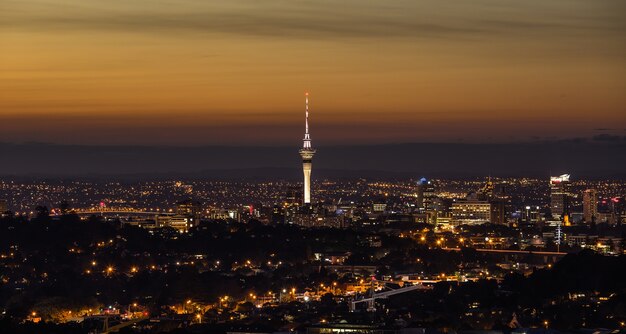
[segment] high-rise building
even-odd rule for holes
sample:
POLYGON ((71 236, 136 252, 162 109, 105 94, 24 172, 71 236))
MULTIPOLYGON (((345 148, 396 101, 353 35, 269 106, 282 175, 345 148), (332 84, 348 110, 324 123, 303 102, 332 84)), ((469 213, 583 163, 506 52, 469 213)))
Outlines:
POLYGON ((596 189, 588 189, 583 192, 583 214, 585 222, 588 223, 595 222, 598 212, 598 194, 596 189))
POLYGON ((419 208, 423 208, 424 206, 424 185, 427 181, 424 177, 417 182, 416 197, 417 198, 416 203, 416 207, 419 208))
POLYGON ((506 202, 502 200, 494 200, 490 201, 490 211, 491 209, 490 218, 492 224, 498 224, 502 225, 507 223, 506 216, 506 202))
POLYGON ((554 217, 561 217, 568 212, 568 205, 569 195, 567 191, 570 175, 568 174, 564 174, 559 176, 553 177, 550 178, 550 204, 551 212, 554 217))
POLYGON ((507 224, 507 209, 509 202, 509 197, 507 193, 505 184, 493 184, 490 180, 481 191, 483 197, 488 200, 491 204, 491 223, 496 224, 507 224))
POLYGON ((485 184, 479 191, 478 194, 480 200, 491 200, 494 196, 494 184, 491 180, 491 176, 485 184))
POLYGON ((308 114, 309 116, 308 101, 308 92, 305 95, 305 135, 303 141, 303 147, 299 151, 302 158, 303 165, 304 183, 303 188, 304 198, 303 202, 306 205, 311 203, 311 180, 312 160, 316 150, 312 148, 310 135, 309 133, 308 114))
POLYGON ((430 181, 425 178, 423 178, 418 181, 417 186, 417 195, 416 193, 417 200, 417 204, 416 202, 417 207, 426 210, 433 209, 433 200, 435 196, 435 191, 434 184, 430 181))

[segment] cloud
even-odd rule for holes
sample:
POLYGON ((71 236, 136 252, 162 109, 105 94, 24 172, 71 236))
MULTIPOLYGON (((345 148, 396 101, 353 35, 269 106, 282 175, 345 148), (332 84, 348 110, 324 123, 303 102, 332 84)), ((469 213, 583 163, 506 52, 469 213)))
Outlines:
POLYGON ((593 141, 606 142, 619 142, 623 141, 626 142, 626 137, 618 136, 619 135, 605 134, 600 134, 592 137, 593 141))
MULTIPOLYGON (((27 29, 75 29, 154 33, 177 33, 181 31, 203 33, 225 33, 250 36, 263 36, 316 38, 359 37, 413 37, 452 36, 460 38, 494 35, 524 34, 530 31, 549 31, 567 34, 580 29, 624 32, 623 15, 605 15, 602 5, 588 6, 591 13, 603 13, 601 17, 582 12, 579 3, 568 1, 557 1, 561 6, 545 7, 532 2, 515 5, 509 1, 507 6, 495 6, 492 1, 458 2, 442 4, 437 1, 406 1, 400 0, 383 2, 366 0, 324 1, 295 1, 279 0, 253 1, 231 0, 221 4, 201 1, 159 2, 137 0, 129 3, 116 1, 109 2, 66 0, 55 3, 30 0, 7 0, 4 13, 0 15, 0 27, 27 29), (570 14, 564 6, 572 6, 574 14, 570 14)), ((608 4, 619 4, 613 0, 608 4)))

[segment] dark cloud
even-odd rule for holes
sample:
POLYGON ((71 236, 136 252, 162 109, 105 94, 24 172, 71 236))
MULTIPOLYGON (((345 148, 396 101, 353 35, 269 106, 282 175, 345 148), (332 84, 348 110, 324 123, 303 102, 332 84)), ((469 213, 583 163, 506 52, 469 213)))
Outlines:
POLYGON ((626 136, 624 137, 618 135, 606 134, 600 134, 592 137, 593 141, 608 142, 619 142, 623 141, 626 142, 626 136))
MULTIPOLYGON (((111 3, 104 5, 91 1, 60 1, 56 6, 50 3, 45 4, 24 0, 7 1, 9 10, 0 15, 0 28, 115 30, 129 32, 175 33, 181 31, 207 33, 227 33, 256 36, 315 37, 409 37, 454 36, 460 38, 515 33, 526 34, 533 31, 541 31, 543 37, 556 30, 568 35, 581 30, 625 31, 626 27, 620 23, 621 15, 595 16, 577 11, 573 16, 567 10, 560 11, 558 6, 545 13, 546 8, 537 4, 519 4, 507 7, 499 15, 491 1, 477 1, 468 6, 461 2, 443 5, 430 1, 390 1, 386 2, 364 1, 297 1, 277 0, 254 3, 235 1, 230 5, 217 6, 197 1, 187 1, 182 3, 137 1, 134 6, 111 3)), ((597 12, 604 5, 596 5, 589 7, 597 12)), ((563 6, 569 6, 568 2, 563 2, 563 6)), ((608 3, 620 3, 612 0, 608 3)))

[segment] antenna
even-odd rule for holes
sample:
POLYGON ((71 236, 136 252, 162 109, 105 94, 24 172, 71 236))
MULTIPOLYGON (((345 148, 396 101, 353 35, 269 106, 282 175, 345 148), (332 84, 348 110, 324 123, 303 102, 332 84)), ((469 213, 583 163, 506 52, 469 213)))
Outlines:
POLYGON ((309 131, 309 126, 308 122, 309 110, 308 102, 309 102, 308 96, 308 92, 306 92, 305 95, 305 133, 303 145, 303 148, 308 149, 312 148, 311 147, 311 141, 309 131))

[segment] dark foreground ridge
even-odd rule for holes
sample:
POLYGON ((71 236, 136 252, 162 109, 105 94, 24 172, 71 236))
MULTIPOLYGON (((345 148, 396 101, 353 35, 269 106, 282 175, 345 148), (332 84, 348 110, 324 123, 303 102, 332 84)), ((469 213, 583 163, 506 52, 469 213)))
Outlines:
MULTIPOLYGON (((258 222, 206 221, 184 234, 165 228, 152 231, 94 217, 82 222, 74 213, 50 218, 43 210, 29 222, 19 217, 1 219, 0 243, 11 246, 2 256, 4 281, 0 288, 3 311, 0 327, 3 333, 101 333, 104 320, 111 327, 121 323, 132 323, 119 333, 272 333, 276 332, 325 333, 330 328, 362 329, 361 333, 437 333, 489 329, 490 333, 511 332, 509 325, 514 313, 520 325, 540 334, 546 326, 555 331, 575 332, 580 328, 618 328, 626 319, 626 256, 604 256, 589 250, 569 248, 559 261, 546 266, 544 255, 520 257, 535 267, 528 276, 494 265, 494 259, 502 256, 464 247, 457 251, 436 247, 438 239, 430 232, 406 239, 407 232, 428 230, 428 225, 388 224, 386 228, 336 229, 306 229, 291 225, 268 226, 258 222), (387 290, 413 286, 397 278, 402 271, 434 281, 430 287, 377 300, 374 311, 366 311, 362 304, 351 310, 349 292, 384 284, 387 290), (340 254, 351 249, 342 265, 316 260, 316 253, 340 254), (460 279, 473 273, 479 278, 460 284, 460 279), (379 240, 381 244, 371 244, 369 240, 379 240)), ((470 232, 509 233, 507 227, 485 225, 470 232)), ((588 229, 589 233, 600 233, 611 227, 601 225, 588 229)))

